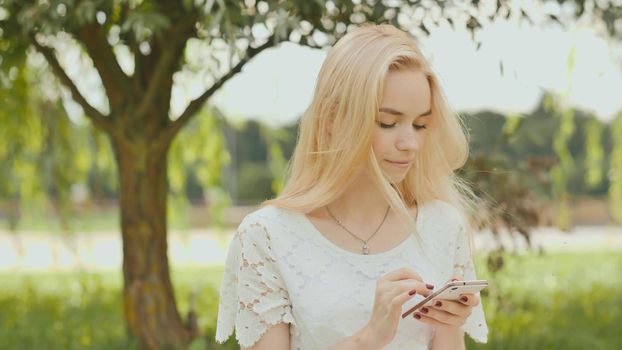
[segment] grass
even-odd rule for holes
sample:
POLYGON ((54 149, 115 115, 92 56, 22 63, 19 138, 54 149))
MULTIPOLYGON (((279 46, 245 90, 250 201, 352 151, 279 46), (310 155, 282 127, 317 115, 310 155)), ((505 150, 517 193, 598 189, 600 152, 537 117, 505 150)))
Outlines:
MULTIPOLYGON (((622 253, 613 251, 576 254, 556 254, 541 256, 524 256, 506 257, 504 268, 493 276, 489 271, 481 268, 480 277, 494 281, 483 299, 490 330, 489 343, 485 345, 469 342, 469 349, 578 349, 622 349, 622 263, 622 253)), ((479 266, 485 266, 481 260, 479 266)))
MULTIPOLYGON (((540 349, 622 349, 622 253, 610 251, 592 253, 510 256, 506 256, 503 268, 494 274, 487 270, 483 258, 479 259, 479 276, 492 282, 483 299, 490 331, 488 344, 477 344, 468 339, 467 349, 540 349)), ((120 273, 76 273, 19 274, 0 274, 0 349, 136 349, 136 345, 127 340, 120 297, 122 282, 120 273)), ((196 343, 196 348, 224 350, 237 348, 232 337, 226 345, 216 345, 213 340, 216 318, 218 290, 223 267, 173 269, 172 275, 180 312, 185 315, 188 308, 189 295, 194 291, 198 297, 199 326, 206 336, 196 343)))
MULTIPOLYGON (((127 339, 124 322, 121 299, 122 280, 120 273, 58 273, 0 274, 0 283, 3 287, 0 293, 0 349, 137 349, 137 346, 127 339)), ((222 271, 221 266, 206 268, 193 268, 173 271, 172 278, 180 312, 183 316, 187 313, 191 293, 196 293, 200 328, 208 334, 214 334, 218 298, 216 292, 219 288, 222 271)), ((213 335, 201 340, 210 349, 215 349, 213 335)), ((219 349, 235 349, 233 340, 219 349)))

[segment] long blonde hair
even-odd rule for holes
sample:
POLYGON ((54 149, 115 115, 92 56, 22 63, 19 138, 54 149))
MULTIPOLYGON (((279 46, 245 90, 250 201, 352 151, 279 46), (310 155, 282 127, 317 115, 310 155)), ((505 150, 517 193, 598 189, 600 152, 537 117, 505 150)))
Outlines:
MULTIPOLYGON (((364 166, 371 171, 372 178, 402 222, 420 238, 416 232, 416 223, 409 208, 415 204, 421 205, 431 200, 443 200, 457 207, 465 219, 464 214, 470 215, 477 208, 476 197, 466 182, 454 175, 454 170, 461 168, 469 158, 468 138, 462 118, 449 107, 438 80, 413 37, 391 25, 377 25, 365 25, 355 28, 338 41, 330 50, 319 72, 312 101, 300 121, 298 141, 288 169, 289 177, 281 193, 275 198, 261 203, 304 213, 310 212, 336 200, 348 186, 357 168, 364 166), (429 83, 432 97, 432 115, 429 122, 427 139, 403 181, 398 184, 390 184, 375 158, 371 145, 373 129, 382 97, 385 78, 389 70, 418 69, 424 73, 429 83)), ((468 233, 472 231, 470 220, 465 220, 468 233)))

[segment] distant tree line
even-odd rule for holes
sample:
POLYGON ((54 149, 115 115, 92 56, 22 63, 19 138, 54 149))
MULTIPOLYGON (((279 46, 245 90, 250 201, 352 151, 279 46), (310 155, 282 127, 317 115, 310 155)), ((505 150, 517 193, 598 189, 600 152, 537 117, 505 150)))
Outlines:
MULTIPOLYGON (((554 135, 559 128, 560 119, 550 114, 541 106, 534 111, 519 117, 515 130, 508 130, 509 118, 496 112, 486 111, 463 115, 471 138, 471 156, 481 155, 506 159, 510 165, 531 157, 548 157, 555 163, 557 156, 553 147, 554 135)), ((284 174, 275 174, 269 169, 270 153, 263 126, 258 121, 248 121, 242 125, 235 127, 226 122, 227 145, 233 161, 224 169, 234 176, 224 183, 235 204, 252 204, 276 194, 272 189, 272 181, 284 174)), ((613 141, 610 128, 592 115, 581 111, 575 111, 575 131, 568 141, 567 148, 574 162, 574 166, 568 176, 567 188, 571 196, 588 196, 605 197, 609 186, 608 170, 613 141), (586 157, 588 146, 586 142, 588 125, 597 123, 602 133, 600 139, 602 150, 602 163, 591 164, 586 157), (598 167, 603 174, 602 181, 591 185, 586 179, 590 167, 598 167)), ((278 141, 287 160, 291 156, 296 140, 297 124, 283 127, 289 136, 287 139, 278 141)), ((189 178, 187 191, 190 198, 197 198, 201 196, 201 188, 189 178)), ((498 169, 512 172, 516 169, 498 169)), ((542 193, 541 196, 550 197, 550 194, 542 193)))

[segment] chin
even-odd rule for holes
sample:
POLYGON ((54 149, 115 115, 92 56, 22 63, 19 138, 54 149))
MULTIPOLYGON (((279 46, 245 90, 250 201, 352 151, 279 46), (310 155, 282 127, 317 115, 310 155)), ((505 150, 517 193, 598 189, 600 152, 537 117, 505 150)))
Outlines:
POLYGON ((400 178, 392 183, 394 183, 394 184, 398 185, 402 183, 404 181, 405 177, 402 177, 400 178))
POLYGON ((388 177, 389 181, 393 184, 399 184, 404 181, 405 177, 406 179, 406 173, 398 175, 396 174, 392 174, 388 175, 388 177))
POLYGON ((393 184, 399 184, 404 181, 407 175, 413 167, 410 167, 406 169, 396 169, 392 167, 381 167, 382 170, 388 180, 393 184))

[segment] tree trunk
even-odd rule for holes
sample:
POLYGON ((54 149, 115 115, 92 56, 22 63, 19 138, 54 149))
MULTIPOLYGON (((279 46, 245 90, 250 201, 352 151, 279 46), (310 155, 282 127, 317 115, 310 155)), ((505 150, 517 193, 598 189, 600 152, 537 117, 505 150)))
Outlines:
POLYGON ((186 347, 195 335, 192 331, 193 327, 186 327, 182 321, 176 306, 174 293, 169 276, 169 267, 167 255, 167 204, 167 146, 161 152, 154 152, 148 140, 126 140, 122 143, 113 141, 119 171, 121 219, 123 246, 123 263, 124 285, 123 295, 125 316, 130 333, 139 340, 140 344, 150 349, 181 349, 186 347))

